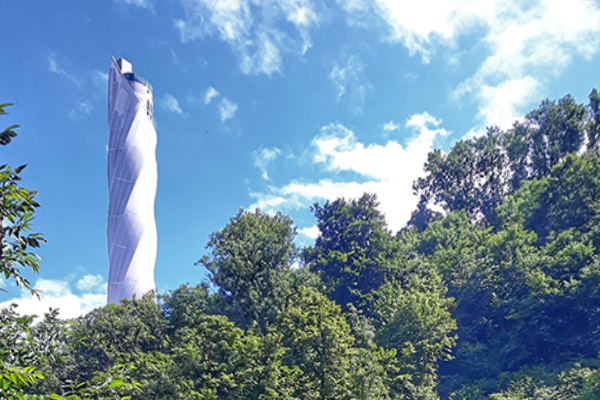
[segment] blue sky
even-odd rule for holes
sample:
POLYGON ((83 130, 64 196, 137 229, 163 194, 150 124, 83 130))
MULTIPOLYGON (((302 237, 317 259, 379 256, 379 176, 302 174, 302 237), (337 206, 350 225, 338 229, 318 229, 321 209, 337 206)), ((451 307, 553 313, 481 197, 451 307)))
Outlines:
POLYGON ((308 208, 313 203, 375 191, 392 230, 402 228, 415 204, 410 185, 420 175, 427 152, 434 148, 449 149, 456 140, 483 132, 487 125, 506 127, 546 98, 555 99, 569 93, 584 104, 591 89, 599 86, 600 44, 600 3, 588 0, 478 0, 417 1, 376 0, 321 1, 317 0, 169 0, 47 1, 3 2, 0 17, 0 102, 15 102, 0 125, 21 124, 18 139, 0 152, 1 163, 28 163, 22 184, 39 192, 40 209, 36 217, 36 227, 49 241, 42 249, 41 275, 30 278, 46 295, 40 303, 6 282, 0 283, 9 293, 0 295, 0 301, 18 301, 25 312, 43 312, 48 306, 61 307, 66 318, 104 304, 107 278, 106 219, 107 208, 106 151, 108 136, 106 82, 111 55, 131 60, 135 72, 149 80, 154 87, 158 172, 156 216, 159 239, 155 281, 161 293, 186 282, 197 283, 205 278, 204 270, 192 264, 203 255, 209 233, 222 228, 239 208, 259 207, 267 212, 281 211, 293 217, 299 231, 298 244, 311 244, 315 234, 315 221, 308 208))

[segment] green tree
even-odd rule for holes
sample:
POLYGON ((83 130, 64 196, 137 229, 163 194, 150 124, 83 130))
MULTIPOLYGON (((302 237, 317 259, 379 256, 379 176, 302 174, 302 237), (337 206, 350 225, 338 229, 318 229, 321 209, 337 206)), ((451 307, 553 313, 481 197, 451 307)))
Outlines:
POLYGON ((540 193, 539 199, 534 199, 536 207, 525 221, 525 227, 531 229, 537 233, 542 244, 551 232, 575 228, 581 231, 587 231, 593 228, 589 224, 596 213, 595 203, 600 199, 600 157, 597 152, 579 157, 573 154, 566 157, 563 163, 555 167, 547 179, 547 189, 540 193))
POLYGON ((583 147, 585 128, 587 124, 587 110, 583 105, 577 104, 569 94, 557 101, 544 100, 537 109, 530 112, 526 117, 527 124, 531 127, 531 141, 532 147, 531 156, 532 174, 536 177, 542 177, 548 175, 554 166, 561 162, 566 155, 577 151, 583 147))
POLYGON ((289 398, 291 373, 288 368, 280 366, 283 353, 278 335, 270 334, 262 337, 246 334, 223 316, 204 315, 194 327, 183 327, 174 334, 173 358, 178 377, 177 399, 195 399, 199 400, 218 399, 248 400, 289 398))
POLYGON ((296 382, 293 397, 304 400, 312 399, 333 400, 351 398, 352 390, 352 361, 354 357, 354 340, 351 335, 349 326, 341 314, 340 307, 323 295, 309 288, 300 287, 295 295, 292 303, 279 317, 279 330, 283 335, 286 352, 283 364, 292 369, 297 368, 301 373, 296 382))
POLYGON ((553 167, 563 161, 570 154, 584 149, 586 130, 591 148, 597 143, 593 109, 598 106, 592 91, 590 99, 591 119, 585 106, 576 103, 569 94, 557 101, 544 100, 537 109, 527 114, 523 122, 517 122, 505 132, 493 127, 489 128, 485 136, 457 142, 447 155, 436 149, 431 152, 425 165, 426 175, 414 182, 413 191, 420 197, 419 206, 412 215, 409 225, 418 227, 421 232, 426 225, 438 216, 430 211, 431 204, 442 208, 447 212, 465 210, 473 221, 484 221, 492 224, 496 224, 496 209, 505 197, 518 189, 523 181, 549 175, 553 167))
MULTIPOLYGON (((13 168, 5 164, 0 166, 0 274, 3 274, 5 279, 13 279, 17 285, 22 287, 33 293, 38 293, 32 288, 28 279, 24 277, 22 268, 30 268, 34 273, 39 273, 39 256, 31 250, 37 248, 46 241, 40 233, 31 232, 35 211, 40 205, 35 199, 37 193, 20 186, 21 174, 27 165, 23 165, 13 168)), ((17 134, 15 130, 19 125, 12 125, 0 132, 0 145, 4 146, 10 143, 17 134)), ((5 109, 11 104, 0 104, 0 116, 6 115, 5 109)))
POLYGON ((148 294, 137 300, 124 300, 122 304, 110 304, 102 308, 97 309, 73 321, 69 338, 72 348, 74 361, 72 365, 61 367, 62 373, 67 375, 62 379, 80 383, 92 379, 94 372, 107 372, 111 368, 118 364, 129 365, 142 353, 147 353, 155 351, 163 351, 168 347, 167 325, 161 309, 155 302, 153 294, 148 294))
POLYGON ((39 393, 38 386, 44 379, 44 375, 41 371, 47 364, 61 360, 62 349, 59 345, 65 337, 65 324, 57 320, 57 310, 52 311, 45 316, 44 321, 34 325, 35 316, 22 316, 17 313, 17 306, 14 304, 0 310, 0 398, 17 399, 20 394, 29 399, 43 398, 32 393, 39 393))
POLYGON ((163 312, 168 321, 170 330, 175 331, 185 326, 190 327, 195 326, 208 311, 211 306, 212 301, 207 284, 201 284, 194 287, 190 287, 186 285, 182 285, 178 288, 167 295, 161 297, 163 304, 163 312))
POLYGON ((290 218, 279 213, 274 216, 270 216, 258 210, 252 212, 240 210, 236 217, 232 218, 227 226, 220 231, 211 234, 207 247, 209 254, 201 258, 197 264, 202 264, 210 273, 210 280, 217 286, 226 306, 233 311, 231 318, 245 328, 254 327, 265 336, 275 323, 277 312, 284 308, 289 296, 291 265, 296 255, 296 250, 293 243, 296 233, 290 218))
POLYGON ((439 276, 433 275, 428 280, 414 280, 408 288, 393 282, 385 283, 376 293, 377 299, 372 306, 377 328, 376 342, 386 348, 397 349, 397 364, 401 378, 394 387, 394 391, 403 398, 427 399, 436 398, 435 391, 439 361, 450 361, 451 351, 456 344, 456 337, 453 333, 457 328, 456 322, 450 314, 454 304, 452 299, 446 297, 446 289, 439 276))
POLYGON ((484 220, 490 222, 495 219, 495 209, 509 190, 509 164, 508 155, 504 148, 504 134, 496 128, 489 128, 485 137, 457 142, 448 154, 443 154, 439 149, 431 152, 425 165, 426 176, 418 179, 413 186, 414 193, 420 196, 420 206, 411 217, 410 225, 417 225, 421 231, 424 227, 417 221, 430 219, 424 213, 429 213, 427 205, 431 203, 443 207, 447 212, 463 210, 474 220, 484 220))
POLYGON ((588 144, 588 148, 594 151, 599 149, 600 143, 600 96, 595 88, 589 93, 589 100, 588 111, 590 115, 590 120, 587 129, 588 144))
POLYGON ((320 234, 316 241, 314 248, 306 248, 303 256, 312 271, 320 276, 329 291, 330 298, 345 309, 349 303, 360 309, 364 309, 366 297, 372 290, 376 289, 384 282, 389 260, 393 253, 392 238, 386 227, 384 216, 377 208, 378 203, 375 195, 365 194, 361 198, 348 201, 341 199, 326 203, 322 206, 315 204, 311 208, 317 219, 320 234))

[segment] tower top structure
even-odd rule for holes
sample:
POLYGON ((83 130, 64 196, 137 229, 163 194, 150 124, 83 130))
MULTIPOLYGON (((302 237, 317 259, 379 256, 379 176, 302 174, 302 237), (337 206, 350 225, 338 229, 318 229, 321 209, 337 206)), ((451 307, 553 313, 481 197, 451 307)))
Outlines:
POLYGON ((133 68, 131 63, 124 58, 120 58, 116 61, 122 74, 131 73, 133 73, 133 68))

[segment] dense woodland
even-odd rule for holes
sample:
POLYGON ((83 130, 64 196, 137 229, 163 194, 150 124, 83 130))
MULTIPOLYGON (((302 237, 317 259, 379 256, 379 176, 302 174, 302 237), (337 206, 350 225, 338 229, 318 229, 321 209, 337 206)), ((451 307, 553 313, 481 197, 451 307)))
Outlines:
MULTIPOLYGON (((593 89, 587 105, 579 104, 570 96, 543 103, 506 131, 491 127, 483 137, 460 141, 447 153, 437 150, 429 154, 425 176, 413 185, 420 202, 405 230, 390 232, 372 194, 312 206, 320 234, 313 246, 300 249, 294 245, 296 230, 290 217, 241 209, 223 229, 212 234, 197 267, 209 270, 210 282, 182 286, 171 292, 100 308, 70 322, 59 319, 57 311, 49 312, 41 323, 18 315, 14 306, 0 311, 0 397, 12 399, 307 399, 492 399, 496 400, 553 399, 600 399, 600 158, 600 96, 593 89)), ((22 271, 39 268, 33 251, 43 243, 43 236, 28 229, 36 208, 35 193, 20 187, 21 167, 1 166, 0 173, 2 196, 2 246, 0 272, 25 288, 31 288, 22 271)), ((8 127, 0 137, 0 145, 9 145, 17 127, 8 127)))

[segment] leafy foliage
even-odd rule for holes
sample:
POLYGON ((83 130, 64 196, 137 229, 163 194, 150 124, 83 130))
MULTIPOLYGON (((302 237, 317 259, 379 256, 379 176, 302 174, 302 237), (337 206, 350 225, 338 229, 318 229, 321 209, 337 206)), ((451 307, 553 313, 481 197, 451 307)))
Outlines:
MULTIPOLYGON (((37 249, 45 240, 40 233, 31 232, 35 209, 41 206, 35 199, 37 193, 20 186, 21 174, 27 165, 21 165, 14 168, 5 164, 0 166, 0 273, 7 279, 13 279, 17 285, 23 287, 33 293, 37 292, 31 286, 30 282, 23 274, 22 268, 29 268, 34 272, 39 272, 39 256, 30 249, 37 249)), ((0 132, 0 145, 5 146, 11 142, 17 135, 16 130, 19 125, 12 125, 0 132)), ((0 104, 0 116, 7 114, 5 108, 11 105, 10 103, 0 104)))
POLYGON ((330 297, 345 309, 348 303, 358 308, 365 308, 366 296, 385 281, 387 262, 393 251, 391 234, 387 230, 383 214, 377 208, 377 200, 375 195, 364 194, 360 199, 347 201, 343 199, 327 202, 322 206, 315 204, 311 208, 317 219, 320 234, 313 248, 304 249, 304 258, 311 270, 319 275, 330 291, 330 297))
POLYGON ((464 209, 474 221, 496 222, 496 208, 501 204, 505 197, 518 189, 523 181, 548 176, 553 167, 563 161, 569 154, 585 149, 586 129, 590 148, 598 145, 598 96, 595 90, 590 94, 590 105, 586 107, 576 103, 570 94, 557 101, 544 100, 537 109, 527 114, 523 122, 517 122, 506 133, 494 127, 488 129, 486 136, 457 142, 447 155, 438 150, 431 152, 425 165, 426 176, 417 180, 413 186, 415 194, 420 196, 420 204, 408 224, 422 229, 437 216, 429 211, 429 204, 434 204, 448 212, 464 209))
MULTIPOLYGON (((0 311, 0 397, 10 399, 121 399, 380 400, 488 399, 497 400, 588 400, 600 398, 600 216, 599 95, 593 89, 588 107, 576 104, 570 96, 543 103, 506 132, 491 127, 484 137, 458 142, 447 155, 436 149, 429 156, 425 177, 414 184, 420 200, 409 226, 392 236, 372 194, 353 200, 339 199, 312 206, 321 233, 314 245, 301 251, 303 264, 296 263, 295 230, 290 217, 241 210, 223 229, 210 235, 207 254, 197 262, 209 271, 212 284, 184 285, 157 298, 153 295, 100 308, 72 321, 62 321, 53 309, 38 323, 35 316, 20 316, 13 305, 0 311)), ((35 256, 29 250, 42 242, 41 235, 28 232, 35 207, 33 193, 19 187, 15 177, 3 192, 13 201, 13 219, 4 216, 3 232, 19 231, 3 241, 1 271, 31 290, 19 267, 40 268, 22 261, 35 256), (19 212, 29 222, 20 226, 19 212)), ((13 126, 0 135, 0 144, 8 144, 15 136, 13 126)), ((23 170, 1 167, 16 176, 23 170)))
POLYGON ((255 327, 264 335, 274 323, 278 312, 284 305, 288 297, 290 266, 295 256, 296 252, 293 242, 296 233, 290 218, 279 213, 274 216, 270 216, 257 210, 253 213, 241 210, 222 231, 211 234, 207 247, 210 251, 210 255, 202 257, 197 264, 201 264, 211 273, 211 280, 219 289, 219 293, 232 311, 231 317, 245 327, 255 327))
POLYGON ((451 351, 456 343, 456 336, 451 333, 457 329, 456 323, 450 313, 453 306, 453 300, 446 297, 446 289, 438 276, 433 276, 427 281, 413 281, 409 287, 405 288, 394 282, 385 283, 376 293, 377 298, 373 306, 377 326, 376 341, 385 348, 394 348, 398 355, 397 363, 400 374, 405 376, 397 390, 403 394, 420 398, 419 393, 433 393, 437 382, 438 361, 450 361, 451 351))

